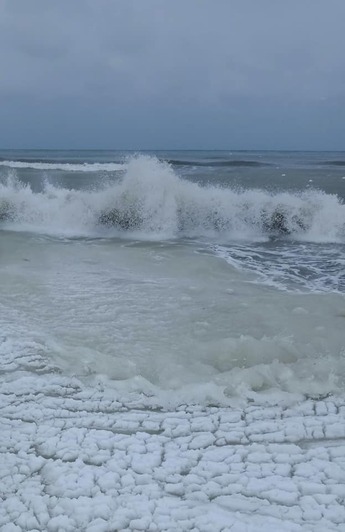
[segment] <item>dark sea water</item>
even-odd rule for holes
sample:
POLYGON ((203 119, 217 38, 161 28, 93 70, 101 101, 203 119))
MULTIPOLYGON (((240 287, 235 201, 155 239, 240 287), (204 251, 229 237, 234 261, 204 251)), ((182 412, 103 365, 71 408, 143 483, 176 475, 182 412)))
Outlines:
POLYGON ((234 396, 249 397, 259 393, 279 397, 288 394, 322 395, 343 389, 345 376, 345 152, 286 152, 172 151, 135 154, 115 151, 0 151, 0 328, 6 342, 0 343, 0 353, 13 348, 28 361, 41 357, 48 368, 92 380, 105 379, 124 391, 130 390, 187 401, 226 401, 234 396))

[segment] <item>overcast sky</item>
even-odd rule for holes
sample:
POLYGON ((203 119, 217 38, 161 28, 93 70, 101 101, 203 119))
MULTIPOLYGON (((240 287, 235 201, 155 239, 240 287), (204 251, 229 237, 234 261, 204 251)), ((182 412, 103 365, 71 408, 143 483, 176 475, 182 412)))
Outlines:
POLYGON ((0 148, 73 148, 148 149, 152 148, 287 149, 345 149, 345 0, 0 0, 0 148))

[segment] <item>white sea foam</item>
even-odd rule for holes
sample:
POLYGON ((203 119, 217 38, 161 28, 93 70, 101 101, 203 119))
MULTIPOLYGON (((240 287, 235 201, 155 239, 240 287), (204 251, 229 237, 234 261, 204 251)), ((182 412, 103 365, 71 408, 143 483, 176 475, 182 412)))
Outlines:
POLYGON ((317 242, 343 242, 345 235, 345 206, 337 196, 311 190, 298 194, 286 193, 271 193, 261 190, 237 190, 212 186, 203 187, 179 178, 170 166, 153 158, 142 156, 131 159, 121 181, 90 191, 70 190, 47 184, 42 192, 36 194, 27 186, 23 186, 13 177, 0 186, 0 216, 10 229, 35 230, 51 234, 86 235, 104 228, 144 239, 161 238, 174 238, 178 236, 210 238, 216 236, 218 242, 235 239, 250 240, 261 240, 271 236, 289 236, 302 241, 317 242))
POLYGON ((321 245, 317 244, 308 244, 301 242, 286 242, 275 242, 273 246, 270 242, 246 244, 242 243, 235 243, 231 245, 216 245, 211 247, 215 253, 237 269, 256 274, 253 280, 284 290, 323 292, 345 292, 345 274, 344 270, 345 258, 345 250, 344 245, 334 244, 321 245))
POLYGON ((124 164, 116 163, 101 163, 97 162, 93 163, 63 163, 53 162, 19 161, 6 160, 4 161, 0 161, 0 166, 15 169, 24 169, 47 170, 59 170, 69 172, 112 172, 124 169, 124 164))

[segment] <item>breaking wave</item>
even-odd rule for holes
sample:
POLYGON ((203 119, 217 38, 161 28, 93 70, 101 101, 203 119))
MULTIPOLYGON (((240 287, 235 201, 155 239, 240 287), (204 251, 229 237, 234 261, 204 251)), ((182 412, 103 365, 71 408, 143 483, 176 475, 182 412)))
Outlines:
MULTIPOLYGON (((191 238, 202 238, 216 237, 218 241, 235 239, 254 240, 269 238, 292 238, 315 242, 345 242, 345 206, 339 197, 315 190, 309 190, 299 194, 285 192, 275 193, 257 189, 241 190, 211 186, 204 187, 181 179, 168 164, 146 156, 139 156, 128 160, 121 181, 100 185, 97 190, 70 190, 47 183, 41 192, 35 194, 29 186, 24 186, 13 176, 0 186, 0 223, 8 229, 37 231, 49 234, 78 235, 88 235, 103 232, 123 236, 127 235, 145 239, 186 237, 191 238)), ((100 167, 104 169, 104 164, 75 165, 85 169, 100 167)))
POLYGON ((15 169, 24 169, 47 170, 59 170, 69 172, 112 172, 124 169, 124 165, 119 163, 101 163, 97 162, 93 163, 66 163, 39 161, 24 161, 0 160, 0 166, 15 169))

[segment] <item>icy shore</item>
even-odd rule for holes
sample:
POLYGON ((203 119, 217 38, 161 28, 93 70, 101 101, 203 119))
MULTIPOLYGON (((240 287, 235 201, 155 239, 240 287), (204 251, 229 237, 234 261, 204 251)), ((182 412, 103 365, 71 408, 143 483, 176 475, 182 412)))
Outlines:
POLYGON ((19 371, 13 380, 7 378, 2 382, 0 400, 0 497, 0 528, 1 532, 30 531, 66 532, 84 530, 90 532, 130 530, 161 531, 258 531, 262 526, 271 531, 318 531, 345 530, 345 397, 330 397, 319 401, 305 400, 294 406, 263 406, 251 404, 244 408, 185 406, 169 411, 150 409, 137 399, 125 404, 111 397, 110 391, 84 386, 77 380, 54 374, 40 375, 19 371))

